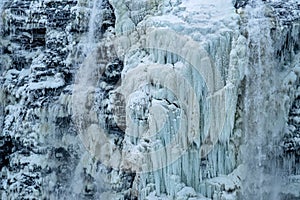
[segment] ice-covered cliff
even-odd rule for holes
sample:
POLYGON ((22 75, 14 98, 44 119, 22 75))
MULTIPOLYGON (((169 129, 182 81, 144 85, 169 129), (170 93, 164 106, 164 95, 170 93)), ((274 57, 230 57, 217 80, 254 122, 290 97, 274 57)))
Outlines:
POLYGON ((210 1, 205 0, 26 0, 2 0, 0 4, 1 15, 0 62, 0 131, 0 193, 1 199, 160 199, 194 200, 199 199, 229 200, 250 199, 300 199, 300 95, 299 90, 300 4, 295 0, 284 1, 276 0, 263 1, 223 0, 210 1))

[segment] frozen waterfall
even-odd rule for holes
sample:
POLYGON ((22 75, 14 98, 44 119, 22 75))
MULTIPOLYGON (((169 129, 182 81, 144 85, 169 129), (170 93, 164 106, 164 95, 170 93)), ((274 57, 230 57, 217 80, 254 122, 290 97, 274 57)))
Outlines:
POLYGON ((74 199, 129 200, 291 200, 300 199, 300 8, 297 0, 216 0, 56 0, 6 0, 0 2, 0 131, 0 199, 74 199))

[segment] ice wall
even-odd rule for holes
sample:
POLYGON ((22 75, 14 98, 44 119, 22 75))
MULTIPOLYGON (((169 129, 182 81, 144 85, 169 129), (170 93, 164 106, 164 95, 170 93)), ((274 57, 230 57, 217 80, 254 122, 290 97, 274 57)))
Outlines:
MULTIPOLYGON (((116 169, 130 171, 137 173, 134 177, 130 191, 132 198, 146 199, 148 195, 159 197, 164 194, 172 198, 200 197, 204 195, 211 198, 221 198, 225 196, 236 197, 239 186, 238 176, 240 168, 227 177, 238 165, 234 154, 227 149, 236 147, 229 141, 233 130, 235 110, 237 99, 237 88, 243 75, 242 64, 236 65, 230 64, 230 56, 235 57, 230 52, 233 38, 238 38, 237 25, 238 16, 234 12, 231 2, 218 2, 214 4, 190 2, 184 3, 179 2, 165 3, 159 8, 158 3, 148 2, 141 2, 137 5, 119 1, 112 2, 116 15, 116 30, 117 37, 113 38, 116 55, 108 55, 107 50, 113 47, 100 48, 100 53, 92 56, 98 58, 83 64, 82 69, 79 73, 74 93, 75 101, 80 102, 74 104, 77 111, 75 118, 83 119, 81 126, 81 135, 87 148, 104 164, 116 169), (105 63, 105 59, 116 56, 123 60, 122 80, 108 83, 109 76, 118 77, 118 68, 112 69, 112 74, 107 74, 111 64, 105 63), (134 15, 130 14, 143 5, 149 7, 149 12, 157 13, 164 12, 163 16, 148 17, 144 21, 139 14, 134 15), (114 99, 117 94, 122 94, 126 102, 121 113, 115 111, 119 109, 114 103, 123 99, 114 99), (93 107, 91 97, 88 93, 93 93, 99 84, 100 88, 95 97, 99 102, 100 111, 93 107), (109 127, 108 131, 95 121, 97 114, 100 119, 107 119, 109 127), (211 23, 218 24, 220 29, 209 29, 211 23), (126 116, 125 124, 120 124, 120 118, 126 116), (195 7, 201 8, 204 12, 196 12, 195 7), (228 183, 224 189, 220 186, 228 183), (226 9, 219 13, 221 7, 226 9), (89 98, 79 98, 85 96, 89 98), (206 8, 209 12, 205 13, 206 8)), ((111 41, 104 40, 107 45, 111 41)))

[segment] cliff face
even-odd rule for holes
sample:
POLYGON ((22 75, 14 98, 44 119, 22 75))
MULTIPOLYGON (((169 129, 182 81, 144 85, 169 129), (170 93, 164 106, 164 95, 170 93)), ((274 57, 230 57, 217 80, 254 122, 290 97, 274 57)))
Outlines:
MULTIPOLYGON (((80 172, 75 171, 85 151, 77 137, 77 130, 73 123, 70 102, 72 91, 72 85, 74 81, 74 75, 83 56, 80 52, 80 43, 82 35, 87 32, 89 17, 91 11, 88 2, 66 1, 7 1, 3 3, 1 31, 1 71, 3 75, 1 79, 1 166, 2 173, 1 184, 1 197, 5 199, 42 198, 59 199, 64 197, 68 198, 74 195, 92 195, 97 192, 93 178, 80 167, 80 172), (73 185, 75 173, 77 173, 81 183, 75 194, 73 185)), ((99 27, 99 33, 103 32, 115 22, 112 10, 108 2, 104 2, 102 8, 106 22, 99 27)))
POLYGON ((296 199, 300 197, 299 182, 299 140, 299 48, 299 4, 295 1, 217 1, 141 0, 137 1, 113 0, 6 0, 1 3, 0 70, 1 74, 0 107, 0 157, 1 185, 0 194, 2 199, 215 199, 296 199))

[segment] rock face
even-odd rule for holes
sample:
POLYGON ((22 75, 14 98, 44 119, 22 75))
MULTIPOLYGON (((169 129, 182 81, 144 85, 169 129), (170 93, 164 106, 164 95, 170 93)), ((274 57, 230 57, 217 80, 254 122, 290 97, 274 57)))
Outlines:
POLYGON ((136 1, 114 0, 6 0, 0 3, 1 16, 0 63, 0 129, 0 199, 187 199, 191 200, 202 199, 299 199, 300 127, 299 58, 299 22, 300 10, 297 1, 223 1, 140 0, 136 1))

